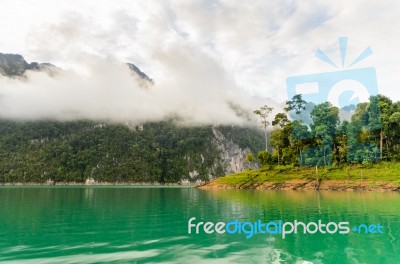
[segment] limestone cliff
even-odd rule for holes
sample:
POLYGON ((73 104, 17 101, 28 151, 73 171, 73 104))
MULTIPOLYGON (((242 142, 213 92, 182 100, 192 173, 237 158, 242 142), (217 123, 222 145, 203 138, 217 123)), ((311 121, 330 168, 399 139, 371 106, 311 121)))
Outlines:
POLYGON ((218 128, 213 127, 212 130, 215 138, 213 142, 217 147, 220 152, 220 161, 219 159, 220 164, 224 169, 226 174, 230 174, 240 172, 246 169, 258 169, 258 165, 255 163, 250 163, 245 160, 246 156, 252 152, 249 147, 243 148, 240 147, 237 142, 234 142, 226 137, 222 132, 217 129, 218 128))

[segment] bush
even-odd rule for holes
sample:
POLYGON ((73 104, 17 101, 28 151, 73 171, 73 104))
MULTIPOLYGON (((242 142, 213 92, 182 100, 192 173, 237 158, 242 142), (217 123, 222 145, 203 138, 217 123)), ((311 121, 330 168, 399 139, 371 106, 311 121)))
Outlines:
POLYGON ((262 151, 260 151, 257 157, 260 165, 262 166, 269 165, 273 165, 277 163, 275 158, 268 152, 264 150, 262 151))

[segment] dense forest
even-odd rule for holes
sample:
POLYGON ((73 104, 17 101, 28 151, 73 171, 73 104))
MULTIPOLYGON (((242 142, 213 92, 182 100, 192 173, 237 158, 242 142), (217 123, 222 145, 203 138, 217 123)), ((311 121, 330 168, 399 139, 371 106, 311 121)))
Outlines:
MULTIPOLYGON (((286 107, 284 112, 276 114, 271 123, 273 127, 270 136, 270 144, 272 151, 267 143, 266 150, 259 152, 257 156, 258 160, 262 165, 272 164, 316 166, 339 166, 344 164, 357 163, 367 164, 382 161, 400 161, 400 102, 394 102, 386 96, 381 95, 371 96, 368 101, 340 109, 327 102, 315 105, 302 99, 302 95, 295 95, 292 99, 286 102, 286 107), (340 112, 351 112, 349 120, 340 120, 340 112)), ((265 130, 269 125, 268 117, 272 109, 265 106, 253 112, 259 116, 262 126, 265 130)), ((252 155, 246 158, 250 161, 256 161, 252 155)))
POLYGON ((185 127, 177 125, 172 122, 156 122, 133 126, 120 124, 100 123, 89 121, 59 122, 49 121, 21 122, 0 120, 0 182, 45 182, 49 180, 53 182, 83 182, 89 178, 97 181, 146 182, 158 182, 162 183, 175 182, 186 179, 191 180, 206 180, 226 174, 225 165, 221 159, 222 151, 218 146, 212 129, 216 129, 225 136, 226 140, 234 142, 242 148, 248 148, 253 152, 257 152, 262 149, 262 134, 253 129, 228 126, 211 127, 213 126, 185 127))

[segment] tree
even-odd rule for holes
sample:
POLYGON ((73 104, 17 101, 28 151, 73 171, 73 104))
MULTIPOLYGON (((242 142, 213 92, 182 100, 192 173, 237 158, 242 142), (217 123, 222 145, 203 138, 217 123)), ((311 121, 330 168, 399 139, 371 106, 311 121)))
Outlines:
POLYGON ((311 112, 311 117, 313 121, 313 123, 311 126, 312 129, 315 129, 315 127, 320 125, 323 124, 327 126, 327 132, 331 134, 332 135, 335 133, 336 127, 339 123, 339 109, 328 102, 326 102, 315 106, 311 112))
POLYGON ((379 97, 377 96, 371 96, 370 98, 370 102, 368 106, 368 127, 374 137, 378 134, 379 139, 380 153, 380 157, 382 160, 383 150, 383 137, 384 135, 382 123, 382 116, 380 106, 379 97))
POLYGON ((287 113, 279 113, 277 114, 276 114, 274 119, 272 122, 272 126, 273 124, 274 128, 271 133, 271 144, 275 149, 273 155, 276 155, 278 160, 278 164, 282 162, 283 162, 283 150, 288 147, 289 147, 290 143, 289 144, 289 139, 291 127, 290 125, 291 123, 286 114, 287 113))
POLYGON ((274 120, 272 121, 272 125, 275 126, 279 126, 281 128, 285 127, 286 125, 290 123, 290 121, 287 116, 286 113, 278 113, 277 115, 276 113, 274 120))
POLYGON ((302 111, 306 109, 307 102, 306 101, 302 99, 302 95, 301 94, 297 94, 292 97, 292 100, 286 101, 286 106, 285 111, 289 112, 291 111, 295 111, 295 112, 298 116, 302 111))
MULTIPOLYGON (((369 120, 369 127, 372 132, 379 133, 379 139, 380 159, 384 158, 383 157, 383 148, 384 140, 387 134, 388 134, 388 130, 390 126, 390 117, 392 113, 391 109, 392 107, 392 101, 387 97, 379 94, 379 95, 370 97, 370 103, 368 108, 369 120)), ((388 146, 387 149, 388 152, 388 146)))
POLYGON ((366 126, 368 123, 368 111, 369 103, 367 102, 363 102, 365 103, 359 103, 356 107, 356 109, 353 115, 352 114, 351 120, 352 122, 357 121, 359 121, 362 126, 366 126))
POLYGON ((260 151, 257 157, 258 160, 261 166, 265 166, 267 165, 274 164, 274 161, 272 156, 269 152, 262 150, 264 151, 260 151))
POLYGON ((394 113, 390 116, 389 120, 390 124, 388 131, 388 137, 390 137, 390 158, 395 160, 399 158, 400 158, 400 151, 399 147, 400 139, 400 111, 395 111, 398 110, 394 107, 393 109, 394 113))
POLYGON ((334 150, 334 155, 335 163, 338 164, 345 163, 347 160, 348 140, 348 129, 349 123, 348 121, 344 121, 338 126, 336 135, 334 140, 336 148, 334 150))
POLYGON ((259 108, 261 109, 258 109, 252 112, 255 114, 259 117, 261 125, 261 126, 264 130, 265 136, 265 142, 266 144, 265 151, 269 152, 268 151, 268 140, 267 127, 268 127, 270 123, 268 120, 269 114, 272 112, 273 108, 266 105, 263 106, 259 108))
POLYGON ((271 144, 274 149, 275 149, 273 153, 274 157, 276 153, 276 155, 278 160, 278 164, 281 163, 281 152, 285 145, 285 135, 283 129, 276 128, 271 131, 271 144))
POLYGON ((310 138, 311 136, 307 126, 301 122, 297 120, 296 120, 291 123, 291 132, 289 138, 290 143, 293 148, 295 149, 297 154, 300 159, 300 164, 303 164, 303 158, 302 151, 306 144, 305 145, 306 140, 310 138))
POLYGON ((331 152, 334 141, 333 142, 333 137, 336 133, 336 129, 339 122, 339 109, 328 102, 326 102, 315 106, 311 112, 311 116, 313 123, 311 126, 313 134, 316 140, 317 145, 319 146, 323 155, 324 165, 325 167, 328 163, 326 158, 327 154, 331 155, 331 152))
POLYGON ((324 167, 325 166, 327 166, 327 162, 326 158, 327 154, 327 151, 331 151, 331 148, 333 144, 333 138, 329 133, 328 126, 324 124, 320 124, 322 125, 315 126, 315 133, 316 141, 320 148, 323 154, 324 167))

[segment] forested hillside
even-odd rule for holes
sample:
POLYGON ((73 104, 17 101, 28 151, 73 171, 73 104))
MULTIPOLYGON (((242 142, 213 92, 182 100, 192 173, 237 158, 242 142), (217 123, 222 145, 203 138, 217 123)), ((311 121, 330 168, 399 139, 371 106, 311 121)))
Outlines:
POLYGON ((194 181, 198 179, 204 180, 223 175, 229 172, 227 161, 223 158, 226 151, 214 135, 216 130, 224 135, 222 140, 237 145, 237 151, 257 152, 262 149, 262 135, 256 130, 231 126, 221 127, 204 126, 200 127, 182 127, 169 122, 150 123, 137 126, 99 123, 89 121, 71 122, 18 122, 2 120, 0 124, 0 182, 45 182, 49 180, 56 182, 72 181, 83 182, 87 179, 92 178, 97 181, 166 182, 176 182, 186 179, 194 181))

